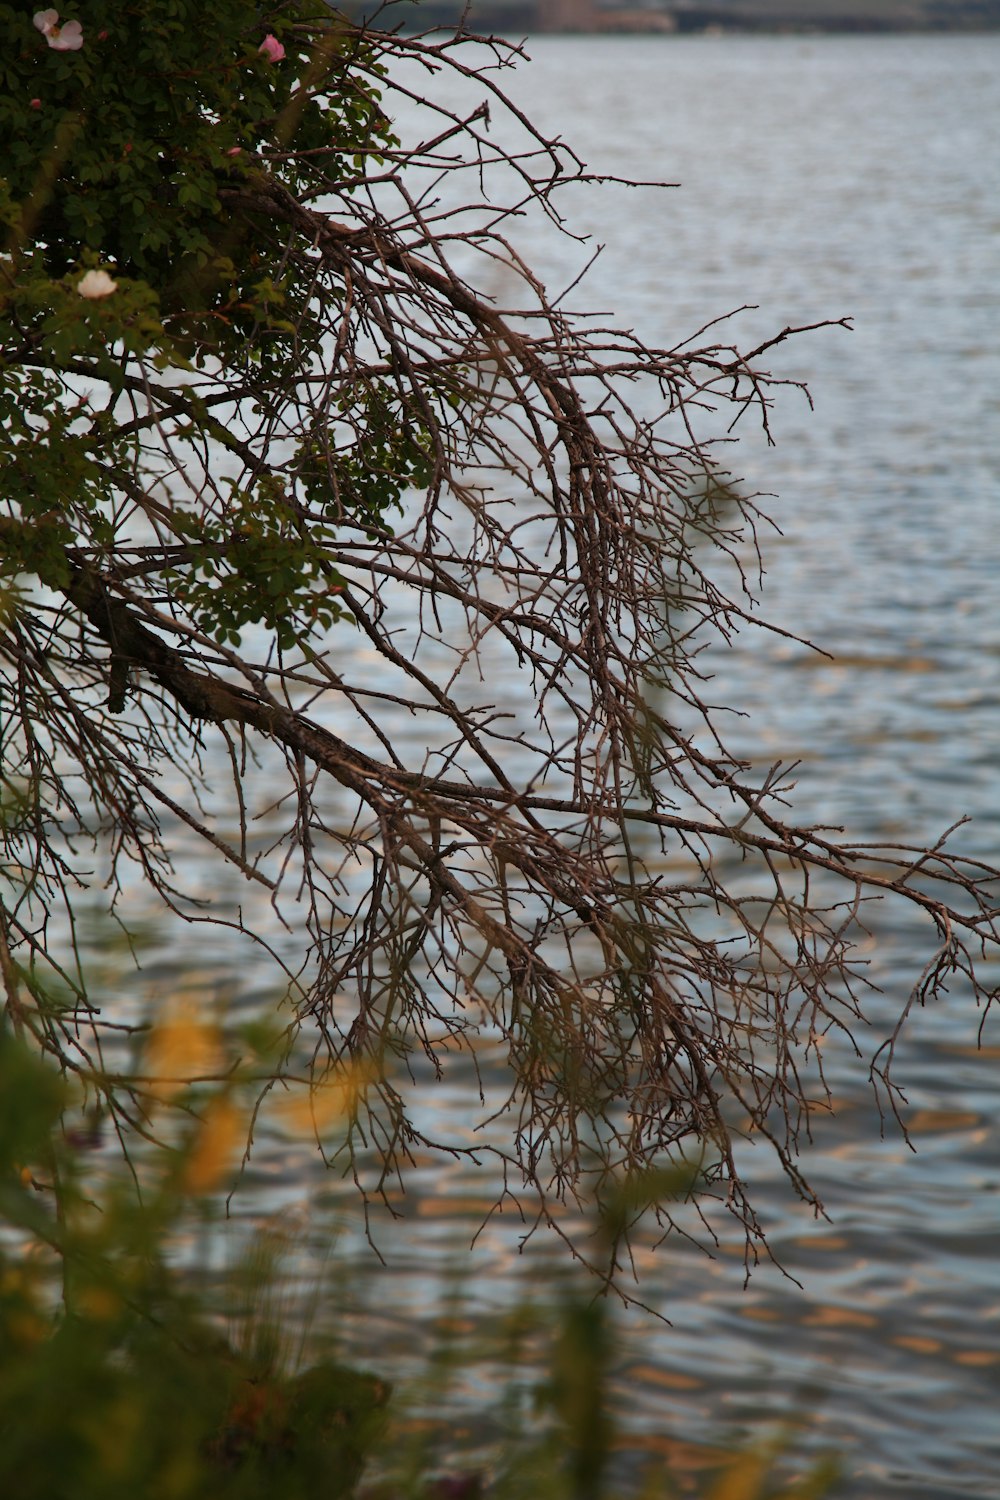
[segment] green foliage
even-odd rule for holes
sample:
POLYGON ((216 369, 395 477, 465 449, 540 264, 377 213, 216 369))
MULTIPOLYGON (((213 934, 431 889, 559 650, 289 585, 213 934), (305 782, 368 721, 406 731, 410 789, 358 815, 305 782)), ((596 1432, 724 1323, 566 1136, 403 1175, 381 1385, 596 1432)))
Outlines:
MULTIPOLYGON (((107 0, 83 0, 71 8, 84 30, 79 51, 56 52, 47 45, 25 7, 0 6, 5 48, 0 63, 0 159, 4 164, 7 219, 19 250, 36 249, 42 271, 57 280, 76 268, 88 250, 116 266, 121 275, 148 283, 170 311, 187 318, 196 305, 223 316, 251 292, 243 321, 261 301, 270 273, 256 244, 241 245, 220 220, 219 181, 252 174, 257 151, 287 146, 293 132, 298 153, 323 153, 326 177, 353 174, 353 158, 386 134, 375 95, 353 79, 350 35, 324 40, 321 66, 335 106, 301 88, 301 78, 317 64, 315 22, 329 19, 329 10, 317 1, 259 7, 236 0, 205 6, 192 0, 161 0, 156 5, 114 4, 107 0), (258 49, 268 33, 285 47, 285 57, 274 63, 258 49)), ((309 171, 296 165, 291 158, 283 179, 292 192, 308 187, 309 171)))
MULTIPOLYGON (((192 1120, 177 1144, 136 1161, 142 1194, 119 1163, 93 1162, 93 1120, 81 1132, 73 1092, 56 1071, 0 1024, 0 1492, 17 1500, 257 1500, 354 1496, 372 1454, 389 1455, 393 1475, 365 1493, 391 1500, 480 1493, 474 1474, 459 1474, 448 1486, 426 1478, 442 1464, 453 1469, 456 1454, 438 1439, 401 1464, 407 1448, 389 1428, 388 1382, 344 1364, 323 1349, 304 1368, 288 1355, 296 1336, 282 1321, 281 1243, 264 1235, 209 1296, 169 1264, 225 1177, 234 1130, 246 1129, 246 1111, 234 1108, 238 1086, 176 1081, 174 1100, 192 1120)), ((520 1339, 544 1334, 550 1355, 534 1386, 534 1416, 512 1405, 508 1441, 490 1493, 500 1500, 608 1500, 619 1493, 613 1455, 624 1437, 615 1422, 611 1377, 618 1352, 612 1310, 606 1301, 571 1292, 545 1310, 522 1309, 505 1317, 507 1359, 522 1385, 520 1339)), ((831 1489, 835 1471, 825 1462, 791 1485, 781 1478, 781 1446, 775 1443, 729 1456, 699 1490, 706 1500, 817 1500, 831 1489)), ((145 1066, 194 1067, 210 1032, 203 1020, 180 1012, 150 1039, 145 1066)), ((673 1496, 671 1475, 660 1465, 644 1480, 644 1497, 673 1496)), ((434 1390, 440 1358, 431 1347, 419 1389, 434 1390)), ((466 1379, 471 1356, 457 1352, 458 1373, 466 1379)), ((653 1186, 648 1183, 622 1201, 642 1201, 653 1186)), ((266 1052, 274 1037, 259 1036, 266 1052)))
POLYGON ((328 629, 342 614, 336 598, 344 583, 330 560, 334 543, 333 527, 313 525, 306 533, 280 482, 264 474, 253 488, 233 488, 222 514, 175 513, 174 523, 178 534, 189 539, 185 571, 169 569, 166 577, 175 598, 183 599, 200 627, 212 637, 239 646, 241 627, 258 621, 275 631, 279 646, 289 650, 313 625, 328 629))
POLYGON ((217 642, 235 646, 245 625, 262 624, 283 651, 327 630, 342 616, 335 527, 353 522, 377 531, 408 485, 429 482, 429 440, 390 384, 360 373, 320 413, 308 416, 307 384, 322 365, 336 287, 317 295, 314 264, 289 252, 266 209, 268 191, 303 201, 334 190, 348 199, 394 142, 378 101, 381 64, 361 35, 317 0, 263 6, 232 0, 208 7, 185 0, 133 6, 83 0, 59 21, 79 21, 83 44, 75 51, 54 49, 26 9, 0 5, 5 46, 0 65, 0 497, 7 519, 0 534, 0 578, 36 577, 51 590, 68 586, 74 548, 115 570, 124 548, 146 547, 143 574, 156 601, 217 642), (224 187, 246 189, 239 213, 224 208, 219 194, 224 187), (284 462, 276 461, 268 422, 280 432, 284 462), (264 424, 259 445, 245 437, 255 422, 264 424))
MULTIPOLYGON (((203 1152, 208 1123, 191 1131, 181 1153, 168 1154, 148 1177, 141 1202, 119 1169, 103 1181, 87 1180, 71 1133, 62 1131, 69 1096, 57 1074, 0 1026, 0 1491, 13 1500, 192 1500, 212 1496, 257 1500, 278 1493, 289 1499, 350 1495, 384 1423, 388 1387, 373 1376, 322 1359, 299 1371, 282 1362, 282 1332, 266 1324, 267 1313, 247 1316, 235 1345, 223 1337, 221 1323, 166 1265, 173 1241, 189 1228, 192 1198, 184 1189, 185 1170, 203 1152)), ((248 1306, 267 1309, 267 1282, 275 1267, 257 1258, 253 1286, 233 1277, 248 1306)))

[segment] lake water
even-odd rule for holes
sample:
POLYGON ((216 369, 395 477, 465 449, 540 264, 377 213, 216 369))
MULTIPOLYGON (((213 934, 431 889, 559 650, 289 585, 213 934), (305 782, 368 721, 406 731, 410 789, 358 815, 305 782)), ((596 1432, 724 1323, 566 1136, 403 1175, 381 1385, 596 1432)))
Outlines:
MULTIPOLYGON (((547 38, 528 45, 533 60, 505 83, 538 124, 569 139, 595 171, 681 183, 676 191, 578 188, 564 211, 607 246, 574 303, 611 311, 654 344, 673 345, 722 312, 755 303, 734 325, 745 346, 783 327, 850 315, 855 330, 809 333, 775 351, 771 367, 810 384, 816 411, 793 389, 776 406, 773 450, 748 426, 733 465, 751 488, 776 494, 770 509, 782 531, 766 540, 766 616, 825 648, 830 659, 761 632, 711 653, 712 699, 747 714, 728 723, 729 745, 757 763, 801 761, 794 807, 800 820, 845 825, 853 840, 930 839, 968 813, 962 848, 1000 857, 1000 36, 891 38, 547 38)), ((624 1315, 615 1384, 637 1454, 696 1465, 702 1444, 759 1434, 771 1419, 805 1413, 804 1453, 827 1445, 841 1452, 851 1500, 943 1500, 1000 1494, 1000 1103, 1000 1015, 990 1017, 977 1051, 978 1016, 958 989, 931 1012, 915 1014, 897 1064, 914 1151, 880 1123, 866 1084, 866 1061, 835 1051, 828 1061, 838 1114, 820 1124, 806 1164, 830 1217, 815 1223, 764 1156, 746 1163, 775 1252, 793 1279, 763 1265, 744 1287, 741 1244, 723 1239, 713 1260, 681 1245, 653 1257, 640 1245, 641 1293, 670 1323, 624 1315)), ((518 1254, 519 1225, 491 1220, 466 1264, 460 1325, 440 1300, 451 1267, 495 1195, 495 1183, 469 1166, 418 1165, 398 1201, 403 1220, 377 1228, 384 1269, 365 1249, 348 1190, 324 1180, 311 1151, 264 1138, 233 1207, 243 1217, 332 1202, 343 1223, 340 1255, 354 1267, 355 1333, 374 1364, 426 1348, 450 1316, 453 1336, 474 1341, 497 1313, 559 1278, 559 1247, 536 1241, 518 1254)), ((873 1053, 902 1003, 930 939, 895 912, 879 922, 870 973, 883 990, 862 1041, 873 1053)), ((442 1138, 471 1139, 469 1080, 428 1087, 425 1108, 442 1138)), ((574 276, 579 253, 529 220, 519 247, 555 287, 574 276)), ((454 1445, 495 1392, 486 1368, 446 1409, 454 1445)), ((177 963, 177 952, 153 955, 146 972, 154 984, 177 963)))

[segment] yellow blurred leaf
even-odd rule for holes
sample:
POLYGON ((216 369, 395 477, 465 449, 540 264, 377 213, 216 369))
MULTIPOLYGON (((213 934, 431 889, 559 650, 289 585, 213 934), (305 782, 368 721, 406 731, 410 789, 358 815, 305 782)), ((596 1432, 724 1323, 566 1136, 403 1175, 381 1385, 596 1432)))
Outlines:
POLYGON ((110 1288, 92 1284, 79 1288, 75 1301, 76 1309, 81 1315, 92 1320, 102 1322, 111 1321, 117 1317, 121 1311, 123 1304, 120 1296, 110 1288))
POLYGON ((229 1170, 234 1156, 246 1136, 246 1121, 244 1113, 231 1099, 223 1096, 212 1100, 206 1108, 199 1130, 185 1164, 182 1180, 184 1190, 193 1194, 207 1193, 217 1187, 229 1170))
POLYGON ((760 1495, 770 1467, 768 1458, 762 1454, 748 1453, 739 1456, 723 1473, 708 1492, 708 1500, 756 1500, 760 1495))
POLYGON ((335 1070, 313 1085, 293 1085, 291 1091, 277 1101, 276 1108, 281 1123, 290 1134, 312 1136, 321 1133, 339 1121, 351 1115, 372 1077, 371 1066, 365 1061, 359 1061, 345 1068, 335 1070))
POLYGON ((222 1070, 224 1058, 220 1032, 215 1023, 204 1021, 193 995, 181 995, 171 1002, 163 1019, 154 1026, 147 1042, 145 1054, 145 1070, 151 1081, 148 1086, 154 1098, 167 1101, 183 1091, 192 1080, 216 1074, 222 1070))
POLYGON ((51 1326, 34 1312, 23 1309, 6 1312, 4 1322, 5 1334, 14 1350, 23 1350, 39 1343, 51 1333, 51 1326))

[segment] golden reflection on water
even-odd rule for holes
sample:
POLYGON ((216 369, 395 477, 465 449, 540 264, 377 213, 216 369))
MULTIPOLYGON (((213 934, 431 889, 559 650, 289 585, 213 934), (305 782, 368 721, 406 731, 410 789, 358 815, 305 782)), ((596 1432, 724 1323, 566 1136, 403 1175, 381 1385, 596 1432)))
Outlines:
POLYGON ((935 1133, 958 1130, 966 1130, 982 1122, 982 1115, 969 1111, 920 1109, 906 1119, 907 1130, 911 1133, 935 1133))
POLYGON ((800 1320, 803 1327, 850 1327, 871 1328, 878 1325, 879 1320, 875 1315, 862 1312, 856 1309, 834 1306, 820 1306, 800 1320))
POLYGON ((808 655, 788 655, 785 665, 839 674, 849 670, 896 671, 910 673, 937 672, 943 670, 943 663, 921 655, 906 655, 838 652, 833 657, 808 655))
POLYGON ((653 1455, 665 1459, 667 1468, 681 1493, 690 1493, 694 1475, 705 1470, 718 1467, 731 1456, 725 1449, 680 1440, 661 1433, 644 1433, 621 1438, 614 1445, 616 1450, 653 1455))
POLYGON ((417 1216, 423 1218, 441 1219, 468 1218, 481 1221, 491 1215, 496 1206, 496 1198, 450 1196, 422 1197, 416 1205, 417 1216))
POLYGON ((940 1045, 939 1049, 942 1054, 953 1057, 973 1059, 977 1061, 984 1060, 1000 1060, 1000 1045, 989 1045, 984 1042, 981 1046, 972 1044, 950 1043, 946 1042, 940 1045))
POLYGON ((667 1389, 689 1391, 706 1389, 706 1382, 696 1377, 648 1364, 636 1364, 625 1370, 623 1378, 630 1383, 657 1386, 667 1389))

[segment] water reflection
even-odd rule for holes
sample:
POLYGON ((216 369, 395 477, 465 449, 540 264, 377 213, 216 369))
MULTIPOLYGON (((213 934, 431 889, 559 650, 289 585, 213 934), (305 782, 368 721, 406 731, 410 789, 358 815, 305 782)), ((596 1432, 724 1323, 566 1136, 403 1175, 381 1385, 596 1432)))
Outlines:
MULTIPOLYGON (((742 321, 748 342, 786 322, 853 313, 857 332, 792 345, 776 356, 792 376, 809 375, 820 409, 791 404, 779 412, 776 454, 749 427, 740 462, 749 489, 776 490, 783 534, 766 543, 766 610, 785 630, 821 644, 833 658, 751 631, 701 659, 713 700, 747 714, 726 716, 729 745, 757 766, 798 761, 795 813, 806 822, 845 826, 861 841, 932 838, 966 812, 962 848, 995 859, 1000 840, 996 771, 1000 734, 1000 530, 996 523, 1000 355, 990 330, 1000 308, 993 252, 1000 171, 994 140, 1000 107, 1000 38, 879 39, 730 39, 714 44, 569 39, 533 44, 536 63, 514 87, 530 111, 575 139, 597 169, 684 179, 682 194, 580 198, 575 208, 612 241, 589 284, 589 305, 613 306, 653 341, 676 342, 725 307, 760 302, 742 321)), ((864 954, 875 993, 860 1063, 845 1037, 829 1036, 822 1049, 836 1114, 817 1116, 807 1162, 830 1219, 810 1220, 765 1149, 746 1143, 743 1166, 762 1206, 776 1266, 764 1257, 744 1289, 743 1245, 709 1203, 713 1259, 678 1242, 664 1253, 652 1224, 636 1240, 642 1295, 668 1322, 623 1309, 614 1387, 636 1466, 652 1456, 692 1473, 712 1459, 721 1434, 742 1435, 801 1410, 806 1448, 830 1444, 847 1452, 848 1494, 864 1499, 995 1495, 997 1243, 999 1176, 994 1032, 981 1052, 962 987, 914 1019, 896 1066, 906 1091, 900 1109, 917 1154, 880 1117, 865 1082, 867 1060, 904 1001, 920 938, 898 911, 874 913, 864 954)), ((566 1278, 565 1250, 498 1179, 487 1125, 501 1057, 487 1035, 475 1056, 456 1053, 444 1083, 420 1072, 410 1092, 429 1132, 486 1163, 421 1156, 365 1222, 353 1184, 325 1168, 315 1143, 285 1130, 266 1103, 230 1214, 239 1233, 267 1216, 294 1222, 303 1275, 322 1261, 336 1232, 338 1337, 417 1379, 441 1334, 488 1355, 448 1397, 451 1441, 493 1438, 502 1424, 491 1410, 511 1373, 495 1349, 516 1309, 566 1278)), ((138 981, 98 934, 98 996, 126 1020, 174 989, 189 939, 144 907, 138 888, 122 896, 122 915, 144 935, 138 981)), ((184 981, 237 1024, 287 992, 288 975, 259 955, 251 971, 236 934, 212 929, 212 951, 184 981)), ((572 279, 564 251, 529 223, 525 253, 556 281, 572 279)), ((260 931, 294 972, 295 944, 265 901, 254 913, 260 931)), ((268 812, 267 763, 258 774, 255 838, 269 843, 281 811, 268 812)), ((514 679, 509 662, 488 662, 490 691, 501 701, 514 679)), ((426 732, 403 718, 400 737, 419 762, 428 749, 426 732)), ((665 624, 678 604, 683 580, 664 580, 665 624)), ((520 1359, 528 1371, 542 1345, 526 1337, 520 1359)), ((528 720, 532 704, 516 699, 509 710, 528 720)), ((371 664, 352 642, 357 676, 371 664)), ((437 1415, 414 1402, 414 1425, 437 1415)), ((239 888, 204 896, 241 901, 239 888)))

